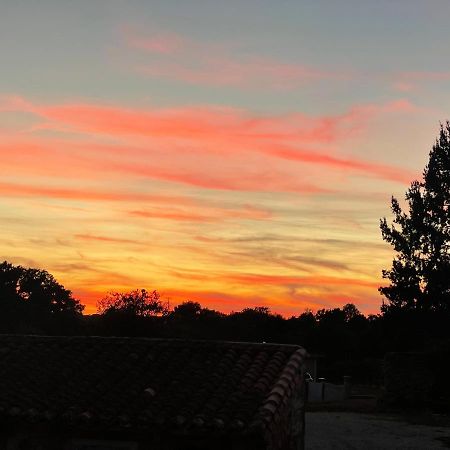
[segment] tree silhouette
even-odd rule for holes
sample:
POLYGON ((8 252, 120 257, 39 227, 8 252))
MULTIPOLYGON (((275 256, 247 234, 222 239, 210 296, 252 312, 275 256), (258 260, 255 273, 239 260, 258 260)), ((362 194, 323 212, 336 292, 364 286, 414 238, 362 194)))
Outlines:
POLYGON ((27 268, 4 261, 0 266, 0 319, 1 328, 6 331, 15 331, 20 328, 26 332, 41 332, 45 330, 49 331, 49 325, 63 322, 67 325, 69 321, 80 316, 84 308, 77 299, 73 298, 71 291, 64 288, 51 274, 44 270, 31 268, 27 268))
POLYGON ((197 302, 189 301, 185 301, 175 307, 171 315, 175 317, 191 319, 200 316, 202 310, 202 306, 197 302))
POLYGON ((409 211, 404 212, 396 198, 392 197, 391 208, 394 215, 393 225, 388 225, 386 218, 379 221, 383 239, 392 245, 396 253, 391 269, 382 272, 384 278, 390 281, 389 286, 379 288, 380 293, 388 299, 388 304, 383 304, 382 309, 385 313, 388 309, 450 311, 450 305, 450 128, 450 124, 448 121, 445 125, 441 125, 440 134, 429 155, 429 161, 423 172, 423 181, 413 181, 405 196, 409 211))
POLYGON ((97 303, 97 309, 99 314, 106 314, 119 313, 125 315, 136 317, 147 317, 160 315, 168 311, 167 309, 160 300, 160 295, 156 290, 149 292, 144 289, 137 289, 132 291, 124 293, 114 292, 110 293, 97 303))

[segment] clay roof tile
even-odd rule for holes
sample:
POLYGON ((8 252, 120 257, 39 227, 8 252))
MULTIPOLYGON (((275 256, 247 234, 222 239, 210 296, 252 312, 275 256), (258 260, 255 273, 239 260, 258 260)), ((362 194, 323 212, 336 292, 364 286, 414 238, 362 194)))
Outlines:
POLYGON ((237 432, 266 423, 278 406, 290 396, 292 387, 302 365, 304 351, 296 346, 285 345, 133 338, 9 336, 3 334, 0 338, 0 419, 7 417, 11 420, 31 421, 38 417, 50 422, 61 421, 77 426, 91 426, 115 429, 135 427, 184 428, 194 427, 199 432, 231 428, 237 432))

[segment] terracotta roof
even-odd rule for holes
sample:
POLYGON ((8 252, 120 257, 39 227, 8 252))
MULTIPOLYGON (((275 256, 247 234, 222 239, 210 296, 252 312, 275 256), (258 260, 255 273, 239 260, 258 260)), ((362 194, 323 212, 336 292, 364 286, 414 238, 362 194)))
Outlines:
POLYGON ((59 422, 78 427, 89 426, 111 429, 138 429, 169 428, 185 432, 191 430, 234 430, 239 432, 267 425, 280 406, 291 393, 295 376, 301 368, 306 352, 300 347, 287 345, 173 340, 136 338, 11 336, 0 336, 0 417, 6 420, 59 422))

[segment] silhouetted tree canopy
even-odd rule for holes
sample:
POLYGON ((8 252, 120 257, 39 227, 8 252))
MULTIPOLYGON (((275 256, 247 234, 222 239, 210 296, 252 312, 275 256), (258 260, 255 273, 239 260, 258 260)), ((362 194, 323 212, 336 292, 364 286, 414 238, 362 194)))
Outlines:
POLYGON ((44 270, 32 268, 27 268, 4 261, 0 266, 0 300, 1 320, 6 326, 17 327, 19 322, 25 332, 39 331, 42 326, 48 325, 48 321, 57 318, 61 321, 80 316, 84 308, 77 299, 73 298, 71 291, 64 288, 51 274, 44 270))
POLYGON ((121 313, 122 314, 135 317, 147 317, 160 315, 167 312, 167 308, 163 304, 160 298, 160 294, 156 290, 149 292, 144 289, 137 289, 132 291, 124 293, 114 292, 110 293, 97 303, 97 307, 98 313, 103 314, 121 313))
POLYGON ((189 318, 191 319, 197 317, 201 314, 202 310, 200 303, 191 301, 186 301, 176 306, 171 314, 175 317, 184 318, 189 318))
POLYGON ((388 309, 450 311, 450 140, 450 123, 441 126, 440 134, 429 155, 429 161, 423 172, 423 181, 413 181, 405 196, 409 212, 404 212, 397 199, 392 196, 391 209, 394 215, 394 221, 390 226, 385 218, 380 221, 381 232, 384 240, 391 244, 396 253, 391 269, 382 271, 384 277, 390 281, 390 285, 378 289, 389 301, 381 307, 385 313, 388 309))

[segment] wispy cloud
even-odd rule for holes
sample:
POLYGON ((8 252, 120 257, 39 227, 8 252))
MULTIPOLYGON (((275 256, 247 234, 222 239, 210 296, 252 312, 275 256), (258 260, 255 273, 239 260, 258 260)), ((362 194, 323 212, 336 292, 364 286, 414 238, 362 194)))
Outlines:
POLYGON ((450 71, 406 71, 395 74, 392 84, 394 88, 402 92, 407 92, 414 91, 421 87, 431 84, 441 83, 450 81, 450 71))
POLYGON ((186 41, 179 34, 166 32, 160 33, 155 33, 149 36, 136 33, 131 27, 122 27, 122 34, 127 45, 132 48, 151 53, 170 55, 174 54, 183 49, 186 41))
POLYGON ((86 189, 80 189, 50 186, 39 186, 32 184, 8 183, 0 182, 0 194, 5 196, 34 197, 44 197, 68 200, 95 201, 120 202, 140 202, 158 203, 168 204, 174 202, 191 205, 195 202, 186 197, 181 197, 165 195, 156 195, 139 192, 122 192, 94 190, 92 188, 86 189))
POLYGON ((342 286, 356 286, 377 288, 380 284, 369 279, 354 279, 341 277, 319 276, 307 276, 303 277, 284 275, 247 274, 234 274, 224 276, 228 281, 236 283, 241 283, 246 285, 250 284, 263 285, 279 285, 318 286, 342 286))
POLYGON ((104 236, 85 234, 77 234, 73 237, 80 240, 90 242, 98 242, 110 244, 110 243, 115 244, 127 244, 138 245, 143 243, 137 240, 120 238, 108 236, 104 236))
POLYGON ((248 206, 238 209, 237 208, 229 209, 219 208, 211 206, 208 208, 193 210, 170 208, 155 208, 151 209, 130 211, 130 215, 137 217, 151 219, 164 219, 191 222, 215 222, 232 219, 245 220, 265 220, 273 218, 273 214, 267 210, 259 208, 248 206))
POLYGON ((150 34, 139 33, 128 27, 124 27, 122 33, 126 44, 129 48, 142 52, 147 55, 147 62, 135 65, 135 69, 142 74, 153 77, 175 80, 190 84, 224 86, 247 88, 259 88, 292 89, 307 83, 330 79, 349 79, 352 74, 324 69, 301 63, 284 62, 264 55, 250 55, 246 52, 241 52, 239 48, 233 48, 229 45, 197 41, 190 38, 173 33, 163 32, 157 32, 150 34))
MULTIPOLYGON (((11 197, 42 197, 50 199, 58 199, 88 202, 109 202, 138 203, 146 205, 146 209, 127 211, 128 215, 140 218, 155 219, 162 219, 178 221, 203 222, 215 222, 229 219, 250 220, 266 220, 272 218, 273 214, 269 210, 248 205, 244 205, 238 208, 236 206, 232 208, 218 207, 211 202, 203 200, 194 200, 188 197, 178 196, 147 194, 140 192, 121 192, 94 190, 92 188, 83 190, 49 186, 39 186, 14 183, 0 183, 0 195, 11 197)), ((93 239, 108 241, 108 238, 79 234, 75 237, 86 240, 93 239)))
POLYGON ((355 145, 364 141, 372 120, 415 114, 415 106, 405 100, 376 104, 356 105, 341 113, 312 116, 301 112, 281 114, 260 114, 236 108, 201 107, 135 108, 88 102, 42 103, 11 95, 0 100, 0 115, 20 124, 3 130, 0 145, 2 180, 0 184, 1 201, 8 220, 8 232, 0 233, 0 237, 12 242, 15 253, 29 255, 34 261, 44 246, 58 249, 47 258, 46 266, 91 304, 109 289, 123 290, 147 285, 177 296, 177 302, 190 298, 224 310, 267 304, 285 314, 311 307, 324 306, 343 291, 356 300, 378 288, 370 243, 365 246, 350 239, 354 219, 360 241, 366 234, 366 227, 353 212, 377 208, 380 201, 370 184, 368 189, 352 194, 356 180, 367 177, 406 184, 414 177, 407 169, 355 156, 355 145), (27 229, 45 229, 45 239, 20 241, 20 235, 27 229), (69 264, 66 269, 58 265, 62 260, 69 264), (344 204, 347 212, 341 213, 340 204, 344 204))
MULTIPOLYGON (((104 169, 149 177, 211 189, 240 190, 270 190, 294 192, 323 192, 329 190, 317 185, 311 180, 294 180, 285 172, 274 166, 261 177, 261 167, 254 167, 255 155, 260 154, 272 158, 325 167, 329 169, 364 174, 401 183, 408 182, 414 176, 410 172, 398 167, 338 155, 333 149, 362 132, 371 118, 380 114, 400 113, 409 114, 415 111, 415 106, 403 99, 382 105, 366 105, 353 107, 349 112, 332 116, 312 117, 297 113, 275 116, 254 115, 241 110, 217 108, 130 109, 110 106, 80 103, 76 104, 48 105, 33 104, 21 98, 12 98, 2 104, 8 108, 31 113, 41 119, 50 121, 55 127, 102 138, 120 139, 119 144, 99 146, 93 142, 86 144, 110 156, 101 164, 104 169), (198 157, 207 157, 218 169, 214 174, 198 170, 198 157), (182 164, 178 168, 173 165, 175 155, 182 164), (134 155, 140 162, 134 164, 129 157, 134 155), (120 155, 128 155, 128 162, 121 160, 120 155), (240 165, 240 171, 236 174, 236 164, 240 165)), ((77 165, 89 166, 85 151, 78 151, 77 165)), ((29 145, 28 150, 36 151, 36 146, 29 145)))
POLYGON ((300 180, 280 170, 273 168, 269 170, 262 167, 232 167, 225 165, 213 173, 206 173, 201 166, 177 169, 163 168, 133 164, 113 164, 106 167, 114 167, 114 170, 145 177, 211 190, 236 191, 259 192, 285 192, 309 194, 319 194, 333 192, 330 188, 322 187, 311 182, 300 180))
POLYGON ((273 155, 289 160, 321 165, 327 167, 345 171, 364 173, 376 177, 401 183, 409 183, 416 175, 414 172, 383 164, 361 160, 354 158, 353 159, 341 158, 318 152, 309 152, 287 147, 271 148, 268 152, 273 155))
POLYGON ((221 57, 213 56, 196 63, 191 62, 186 63, 168 61, 150 62, 136 67, 136 72, 150 77, 172 79, 190 84, 201 85, 228 86, 246 88, 259 88, 270 87, 274 89, 293 89, 299 86, 315 81, 333 78, 343 78, 342 74, 334 74, 304 65, 284 63, 266 58, 246 58, 241 60, 223 56, 221 57))

